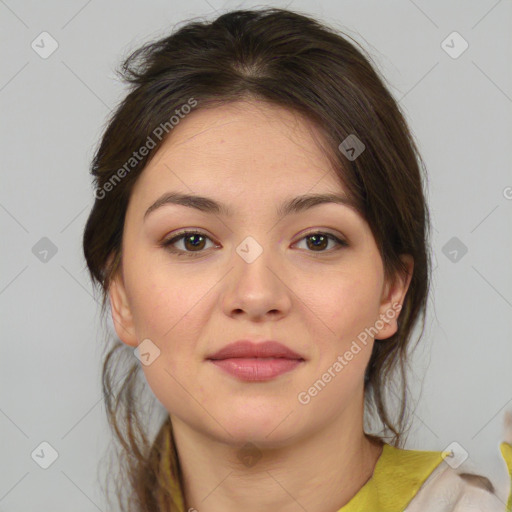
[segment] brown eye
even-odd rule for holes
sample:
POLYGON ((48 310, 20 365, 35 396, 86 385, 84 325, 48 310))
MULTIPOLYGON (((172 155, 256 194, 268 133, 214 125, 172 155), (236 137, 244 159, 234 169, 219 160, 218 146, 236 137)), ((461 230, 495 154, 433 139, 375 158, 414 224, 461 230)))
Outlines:
POLYGON ((188 234, 183 239, 186 250, 198 251, 204 248, 205 242, 205 236, 198 234, 188 234))
POLYGON ((311 235, 307 237, 308 243, 307 241, 308 248, 312 249, 313 250, 320 249, 324 249, 327 247, 329 240, 325 235, 319 234, 314 234, 316 235, 311 235))
POLYGON ((186 231, 188 232, 183 232, 164 242, 162 244, 167 250, 179 256, 185 255, 188 256, 194 256, 194 253, 201 253, 205 247, 206 243, 210 238, 201 232, 193 231, 186 231), (177 248, 174 246, 182 242, 182 248, 177 248))
POLYGON ((301 240, 306 240, 306 245, 308 250, 312 252, 331 252, 325 250, 328 246, 329 242, 333 242, 338 246, 333 249, 335 250, 348 245, 347 243, 335 236, 329 233, 317 232, 306 235, 301 240))

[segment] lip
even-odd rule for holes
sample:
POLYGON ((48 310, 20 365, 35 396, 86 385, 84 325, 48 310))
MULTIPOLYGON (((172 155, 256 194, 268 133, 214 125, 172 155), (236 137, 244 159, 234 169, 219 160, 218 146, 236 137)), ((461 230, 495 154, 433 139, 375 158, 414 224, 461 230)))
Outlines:
POLYGON ((206 359, 211 362, 220 369, 244 381, 266 381, 293 370, 304 362, 304 358, 284 345, 274 341, 254 343, 247 340, 241 340, 226 346, 206 359))
POLYGON ((303 360, 304 358, 281 343, 274 341, 267 341, 255 343, 248 340, 240 340, 227 345, 207 358, 208 359, 218 360, 236 358, 280 358, 298 360, 303 360))

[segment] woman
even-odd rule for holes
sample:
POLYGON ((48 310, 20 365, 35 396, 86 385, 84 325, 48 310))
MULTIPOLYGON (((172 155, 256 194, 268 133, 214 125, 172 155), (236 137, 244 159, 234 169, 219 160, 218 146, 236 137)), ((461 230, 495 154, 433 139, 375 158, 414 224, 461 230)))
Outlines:
MULTIPOLYGON (((408 420, 405 367, 414 326, 424 314, 429 287, 429 217, 423 191, 421 159, 401 112, 364 54, 338 33, 299 13, 281 9, 230 12, 209 23, 189 23, 170 36, 138 49, 124 63, 124 76, 133 86, 111 119, 92 164, 96 199, 85 229, 83 244, 90 275, 103 292, 103 313, 108 300, 119 340, 105 359, 103 381, 109 419, 123 447, 130 493, 125 510, 158 511, 305 510, 319 512, 458 510, 467 499, 480 510, 505 511, 504 499, 485 476, 466 474, 447 462, 449 453, 401 449, 408 420), (149 417, 140 418, 136 388, 141 369, 151 390, 166 412, 154 441, 144 431, 149 417), (129 350, 137 355, 127 376, 115 372, 114 356, 129 350), (383 435, 370 435, 364 423, 377 419, 383 435), (398 396, 401 409, 393 413, 388 402, 398 396), (397 371, 399 386, 396 392, 390 382, 397 371)), ((503 442, 502 452, 512 470, 511 445, 503 442)))

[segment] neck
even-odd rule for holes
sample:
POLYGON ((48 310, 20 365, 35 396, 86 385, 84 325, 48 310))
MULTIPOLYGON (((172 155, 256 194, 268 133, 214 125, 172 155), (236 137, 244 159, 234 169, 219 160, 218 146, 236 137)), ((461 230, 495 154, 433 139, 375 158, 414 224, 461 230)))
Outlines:
POLYGON ((229 512, 243 510, 249 512, 265 510, 279 510, 283 512, 295 512, 301 509, 310 512, 323 512, 327 510, 337 510, 349 502, 353 497, 372 476, 376 463, 382 451, 382 443, 370 439, 364 434, 361 422, 354 425, 353 419, 349 422, 341 418, 313 434, 296 441, 258 451, 259 460, 255 463, 242 464, 239 458, 240 446, 227 445, 192 429, 188 425, 173 417, 172 421, 175 441, 179 456, 184 485, 185 510, 196 510, 200 512, 215 512, 219 510, 229 512))

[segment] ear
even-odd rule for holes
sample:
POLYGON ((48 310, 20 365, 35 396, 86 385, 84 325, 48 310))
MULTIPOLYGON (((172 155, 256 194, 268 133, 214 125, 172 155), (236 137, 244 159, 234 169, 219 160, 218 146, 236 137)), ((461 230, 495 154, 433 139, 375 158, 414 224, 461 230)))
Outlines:
POLYGON ((403 254, 399 257, 405 264, 407 268, 406 273, 400 273, 394 276, 393 280, 386 282, 383 293, 379 310, 380 314, 379 318, 384 324, 384 326, 375 337, 375 339, 385 339, 390 337, 396 333, 398 329, 397 320, 401 311, 406 294, 412 277, 414 265, 414 260, 412 256, 408 254, 403 254))
POLYGON ((113 321, 116 332, 120 340, 126 344, 135 347, 139 344, 135 332, 133 318, 128 300, 121 268, 119 269, 111 281, 108 290, 113 321))

